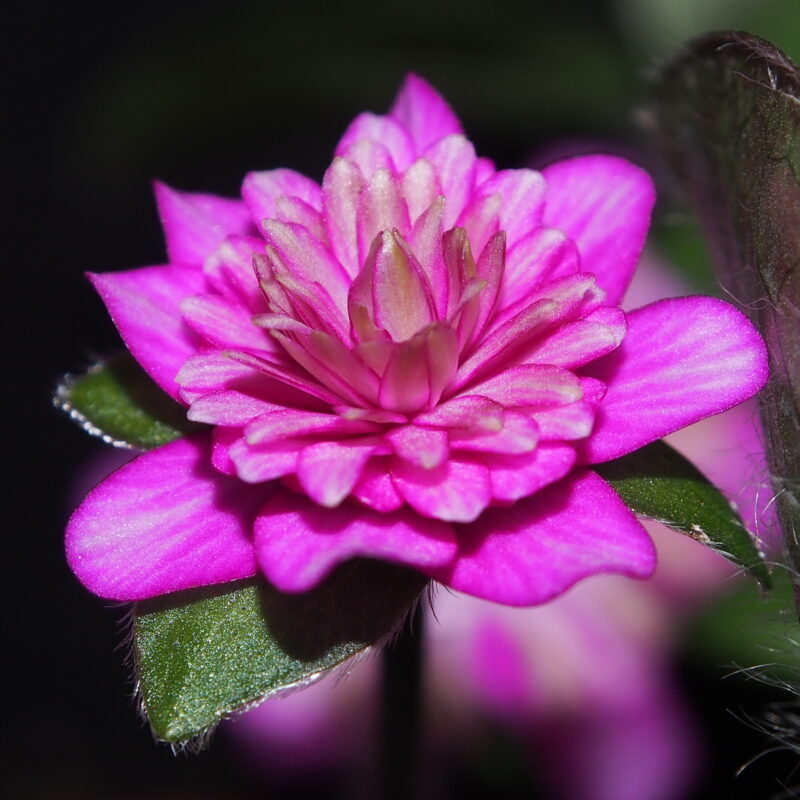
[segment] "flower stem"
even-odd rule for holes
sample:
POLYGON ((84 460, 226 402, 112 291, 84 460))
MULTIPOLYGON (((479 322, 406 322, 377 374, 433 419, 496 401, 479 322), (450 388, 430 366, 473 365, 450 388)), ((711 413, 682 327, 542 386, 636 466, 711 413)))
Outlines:
POLYGON ((417 788, 420 735, 424 612, 423 603, 418 603, 414 611, 409 617, 395 642, 384 650, 383 699, 383 747, 381 768, 382 796, 386 800, 403 800, 418 796, 417 788))

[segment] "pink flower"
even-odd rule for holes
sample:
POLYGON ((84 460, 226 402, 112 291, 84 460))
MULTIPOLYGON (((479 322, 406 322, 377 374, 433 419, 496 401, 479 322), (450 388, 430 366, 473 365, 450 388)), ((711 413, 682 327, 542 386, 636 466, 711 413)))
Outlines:
POLYGON ((406 564, 458 590, 509 605, 544 603, 586 575, 611 572, 643 577, 654 569, 654 550, 646 531, 590 465, 626 454, 683 426, 737 404, 761 388, 767 373, 764 345, 742 314, 722 301, 699 297, 665 300, 626 314, 618 306, 641 252, 655 195, 645 172, 618 157, 592 156, 561 161, 543 170, 499 170, 475 153, 448 105, 424 81, 410 75, 387 117, 362 113, 347 129, 321 185, 288 169, 248 174, 239 201, 156 188, 170 264, 91 277, 131 352, 164 390, 189 407, 188 418, 214 427, 207 433, 175 442, 138 457, 91 492, 70 520, 66 545, 71 566, 87 587, 104 597, 131 600, 255 575, 259 570, 282 591, 306 591, 342 560, 361 555, 406 564))

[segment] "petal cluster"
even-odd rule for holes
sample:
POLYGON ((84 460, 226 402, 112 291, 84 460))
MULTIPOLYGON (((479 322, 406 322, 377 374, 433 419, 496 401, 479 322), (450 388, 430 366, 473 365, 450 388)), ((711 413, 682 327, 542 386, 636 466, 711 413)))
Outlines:
POLYGON ((500 170, 476 154, 446 102, 421 79, 410 75, 387 116, 362 114, 348 127, 320 184, 288 169, 251 173, 244 179, 241 201, 156 189, 170 259, 168 265, 91 276, 133 355, 165 390, 188 407, 188 418, 209 425, 209 434, 168 445, 138 458, 91 493, 72 518, 68 535, 69 561, 87 586, 103 596, 131 599, 262 573, 286 592, 310 588, 338 562, 359 554, 408 564, 458 589, 512 605, 543 602, 586 575, 609 571, 641 576, 653 569, 654 555, 648 536, 608 485, 589 468, 741 401, 759 389, 766 376, 763 344, 734 308, 706 297, 661 302, 626 315, 618 306, 642 250, 655 193, 645 172, 618 157, 590 156, 560 162, 544 170, 500 170))

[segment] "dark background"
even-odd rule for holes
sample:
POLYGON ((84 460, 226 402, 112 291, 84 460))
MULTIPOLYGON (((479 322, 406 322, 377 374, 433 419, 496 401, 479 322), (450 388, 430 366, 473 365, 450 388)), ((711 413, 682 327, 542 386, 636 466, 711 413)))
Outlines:
MULTIPOLYGON (((413 68, 437 86, 455 107, 478 151, 509 167, 566 143, 581 150, 598 142, 636 152, 645 163, 653 158, 637 135, 633 112, 645 102, 647 78, 662 55, 705 27, 747 27, 800 56, 800 20, 793 2, 597 2, 408 2, 386 5, 346 2, 121 2, 99 7, 88 4, 18 3, 4 17, 6 206, 4 284, 4 388, 6 523, 4 660, 11 669, 3 684, 0 787, 16 798, 251 798, 267 791, 238 770, 224 736, 200 757, 173 756, 167 747, 155 745, 133 710, 130 680, 117 647, 122 609, 109 608, 78 585, 64 563, 61 538, 81 464, 99 447, 51 407, 50 398, 60 374, 81 370, 117 346, 116 333, 81 273, 159 263, 164 250, 148 182, 157 177, 183 189, 235 195, 244 171, 288 165, 319 179, 339 134, 358 110, 385 111, 406 71, 413 68)), ((710 742, 712 758, 696 798, 760 798, 780 789, 776 778, 792 783, 793 758, 766 757, 735 780, 734 770, 767 746, 764 739, 732 718, 729 711, 753 713, 774 694, 742 681, 721 681, 721 670, 685 651, 675 661, 710 742)), ((453 797, 493 792, 464 765, 453 766, 453 797)), ((510 767, 502 788, 505 796, 531 796, 510 767)))

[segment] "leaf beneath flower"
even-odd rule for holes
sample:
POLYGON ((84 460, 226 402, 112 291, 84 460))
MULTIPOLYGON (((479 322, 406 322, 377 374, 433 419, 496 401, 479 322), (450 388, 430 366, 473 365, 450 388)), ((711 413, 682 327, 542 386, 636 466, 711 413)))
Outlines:
POLYGON ((54 400, 55 404, 66 412, 88 432, 115 446, 149 450, 186 435, 200 428, 186 419, 186 410, 160 389, 131 356, 126 354, 96 365, 81 376, 66 376, 58 387, 54 400))
POLYGON ((638 515, 656 520, 709 546, 755 577, 765 589, 770 587, 771 580, 761 552, 736 511, 718 489, 688 460, 664 442, 658 441, 616 460, 594 466, 595 470, 611 484, 629 507, 638 515))
POLYGON ((204 733, 222 719, 277 692, 312 682, 323 672, 392 635, 427 584, 427 579, 415 572, 386 563, 356 559, 337 568, 325 582, 306 594, 282 594, 262 580, 252 580, 178 593, 138 603, 134 615, 134 644, 139 686, 144 709, 156 737, 178 744, 204 733))

